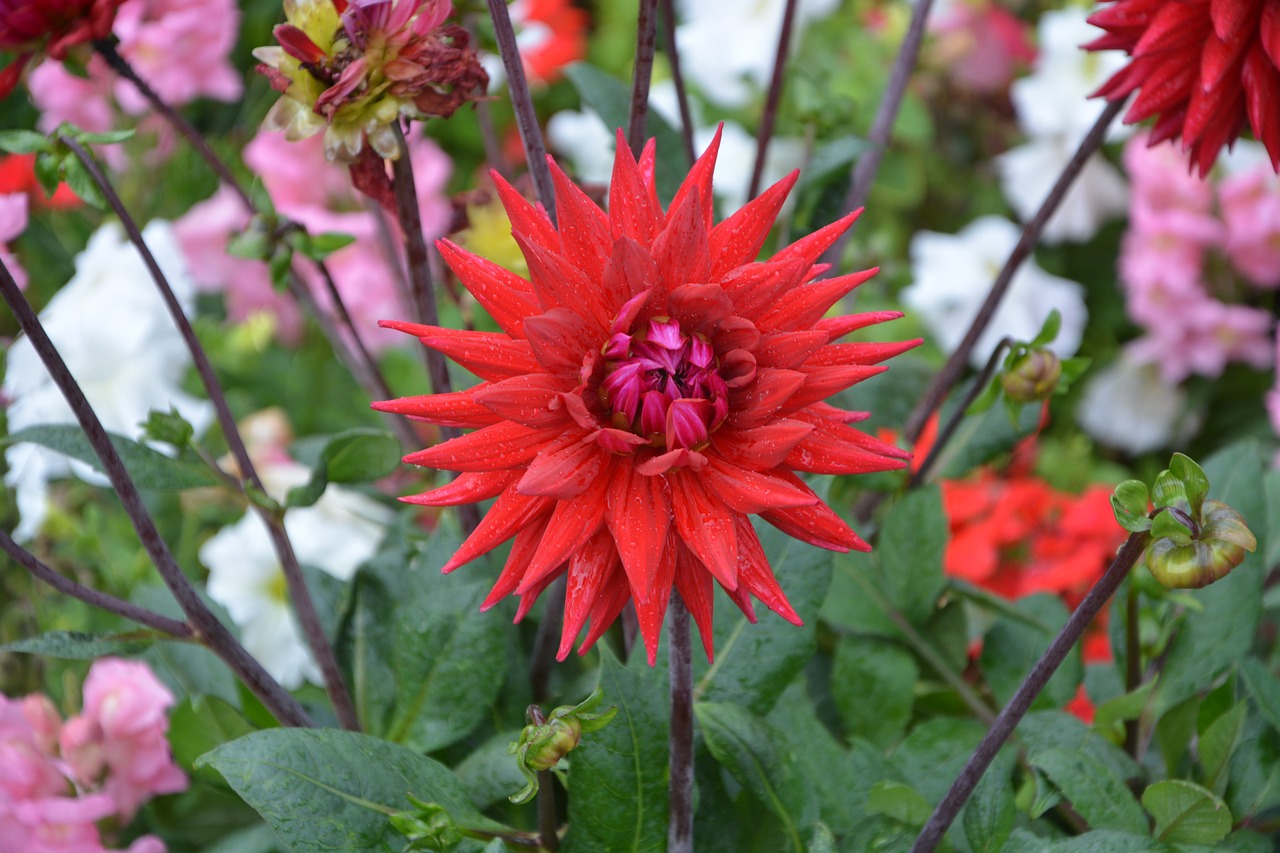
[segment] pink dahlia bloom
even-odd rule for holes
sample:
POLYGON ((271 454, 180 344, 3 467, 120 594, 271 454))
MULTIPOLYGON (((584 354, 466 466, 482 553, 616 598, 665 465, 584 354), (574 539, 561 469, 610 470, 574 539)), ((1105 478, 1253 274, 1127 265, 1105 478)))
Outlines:
POLYGON ((531 274, 526 280, 443 239, 437 243, 448 265, 503 330, 493 334, 388 321, 453 359, 483 380, 469 390, 376 403, 375 408, 475 431, 406 457, 409 463, 463 472, 447 486, 405 500, 434 507, 497 499, 480 524, 443 569, 448 572, 514 538, 507 562, 483 608, 513 593, 521 596, 518 619, 557 577, 567 574, 562 659, 590 618, 582 652, 598 639, 629 601, 634 601, 649 659, 653 663, 669 597, 677 589, 699 626, 708 656, 712 653, 712 601, 717 583, 752 620, 754 598, 795 624, 800 620, 774 576, 748 516, 756 514, 786 533, 820 547, 843 551, 868 547, 800 478, 796 472, 847 474, 902 468, 910 456, 851 427, 863 416, 829 407, 823 399, 885 369, 878 363, 919 343, 834 343, 856 329, 900 316, 896 311, 826 318, 830 308, 875 270, 826 279, 817 259, 853 221, 853 214, 780 250, 765 262, 756 259, 798 174, 790 175, 721 223, 714 223, 711 179, 720 142, 718 134, 664 211, 657 198, 652 141, 638 161, 619 137, 607 214, 554 167, 559 227, 495 174, 496 185, 531 274))

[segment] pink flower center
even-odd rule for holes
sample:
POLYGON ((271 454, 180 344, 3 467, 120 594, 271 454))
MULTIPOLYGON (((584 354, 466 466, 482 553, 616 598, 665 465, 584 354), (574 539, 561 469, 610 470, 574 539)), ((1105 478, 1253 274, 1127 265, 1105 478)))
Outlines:
POLYGON ((685 334, 675 319, 653 318, 640 330, 632 333, 616 332, 603 349, 607 371, 600 389, 614 427, 632 432, 646 439, 655 447, 696 450, 705 447, 710 435, 728 415, 727 388, 712 346, 701 336, 685 334))

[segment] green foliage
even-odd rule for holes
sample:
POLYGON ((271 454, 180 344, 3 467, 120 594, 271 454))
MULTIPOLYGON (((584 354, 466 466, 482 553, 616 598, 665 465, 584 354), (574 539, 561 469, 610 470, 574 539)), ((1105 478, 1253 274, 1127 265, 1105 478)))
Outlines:
MULTIPOLYGON (((123 436, 109 434, 112 445, 120 456, 137 488, 164 491, 177 491, 214 485, 218 482, 212 473, 201 463, 183 458, 172 458, 123 436)), ((104 470, 86 435, 78 426, 51 424, 27 428, 0 438, 0 448, 23 442, 30 442, 64 454, 89 465, 100 472, 104 470)))
POLYGON ((290 490, 287 505, 293 507, 311 506, 321 497, 328 483, 346 484, 372 482, 394 471, 399 464, 401 452, 399 443, 390 433, 366 428, 358 428, 343 432, 329 439, 321 451, 308 483, 290 490))

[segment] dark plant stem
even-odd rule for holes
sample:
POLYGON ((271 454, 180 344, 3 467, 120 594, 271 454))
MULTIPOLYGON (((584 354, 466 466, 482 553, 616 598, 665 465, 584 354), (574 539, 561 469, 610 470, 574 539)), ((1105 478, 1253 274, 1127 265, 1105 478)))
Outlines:
POLYGON ((1135 533, 1130 535, 1111 564, 1074 612, 1026 677, 1006 706, 1000 713, 916 839, 911 853, 929 853, 933 851, 976 786, 989 765, 1072 648, 1142 555, 1149 539, 1148 533, 1135 533))
POLYGON ((537 772, 538 785, 537 806, 540 848, 549 851, 559 850, 558 822, 556 810, 555 790, 556 780, 553 772, 549 770, 537 772))
MULTIPOLYGON (((1139 687, 1142 681, 1141 648, 1139 629, 1139 601, 1137 589, 1130 583, 1126 597, 1126 675, 1125 679, 1126 693, 1131 693, 1139 687)), ((1140 746, 1140 719, 1125 720, 1125 749, 1131 757, 1137 759, 1140 746)))
MULTIPOLYGON (((843 203, 843 210, 852 211, 864 205, 892 136, 892 131, 912 72, 917 62, 933 0, 917 0, 913 7, 909 26, 890 71, 888 82, 877 109, 867 140, 870 146, 857 160, 851 173, 851 183, 843 203)), ((824 253, 820 262, 838 265, 851 234, 850 228, 824 253)))
POLYGON ((1015 344, 1014 339, 1006 336, 999 341, 983 370, 972 385, 969 391, 943 427, 939 431, 936 439, 928 454, 909 481, 909 488, 913 488, 923 483, 966 415, 968 409, 992 380, 1003 359, 1005 350, 1015 344))
POLYGON ((194 636, 194 630, 187 623, 167 617, 106 593, 84 586, 57 572, 16 543, 7 532, 0 530, 0 548, 34 577, 60 592, 92 606, 118 615, 176 638, 189 639, 194 636))
POLYGON ((1046 223, 1056 210, 1090 156, 1098 150, 1104 140, 1108 127, 1124 107, 1123 100, 1108 104, 1081 143, 1033 218, 1024 227, 1020 238, 1000 272, 965 336, 949 358, 909 417, 903 432, 908 442, 915 442, 930 415, 938 408, 962 373, 973 348, 991 321, 1021 264, 1032 252, 1046 223))
POLYGON ((767 152, 774 130, 783 87, 795 16, 798 4, 797 0, 787 0, 784 10, 778 40, 772 74, 757 139, 756 155, 746 198, 749 200, 755 198, 759 191, 764 171, 767 152))
MULTIPOLYGON (((130 240, 138 251, 187 347, 202 383, 214 407, 218 421, 241 476, 260 492, 265 490, 245 446, 218 379, 173 290, 146 243, 137 225, 92 156, 74 139, 60 135, 59 141, 70 149, 81 162, 120 220, 130 240)), ((266 524, 277 553, 300 624, 324 677, 324 682, 339 721, 345 728, 359 729, 350 697, 289 539, 281 518, 251 503, 266 524)))
MULTIPOLYGON (((488 100, 480 97, 473 104, 486 158, 491 168, 505 178, 510 178, 510 172, 495 130, 488 100)), ((465 26, 471 36, 473 43, 478 43, 474 14, 468 14, 465 18, 465 26)))
POLYGON ((639 157, 645 141, 649 94, 656 43, 657 0, 640 0, 638 13, 637 34, 627 140, 634 156, 639 157))
POLYGON ((179 566, 148 513, 142 498, 97 416, 44 330, 36 314, 19 289, 7 267, 0 261, 0 293, 70 406, 124 507, 145 550, 178 603, 198 637, 222 659, 284 726, 313 726, 302 706, 268 674, 206 607, 179 566))
POLYGON ((676 32, 676 17, 672 0, 660 0, 660 8, 663 25, 664 49, 671 71, 681 119, 681 135, 688 164, 692 166, 696 159, 694 135, 694 125, 679 57, 676 32))
MULTIPOLYGON (((406 258, 416 323, 439 326, 438 310, 435 299, 434 284, 430 269, 427 246, 422 229, 415 187, 415 181, 407 143, 399 125, 395 125, 400 157, 393 161, 394 189, 398 219, 405 242, 406 258)), ((423 347, 424 356, 433 393, 447 393, 452 389, 444 356, 436 350, 423 347)))
POLYGON ((668 614, 669 630, 669 674, 670 708, 668 853, 693 853, 693 781, 694 777, 692 644, 689 613, 678 592, 672 590, 668 614))
POLYGON ((534 182, 538 197, 552 222, 556 221, 553 185, 549 168, 546 161, 547 154, 509 14, 506 0, 487 0, 491 19, 507 78, 518 128, 524 146, 528 168, 534 182))
MULTIPOLYGON (((535 702, 540 702, 547 698, 550 678, 557 651, 557 634, 563 622, 564 604, 567 582, 567 572, 554 582, 547 594, 547 602, 536 632, 530 663, 530 689, 535 702)), ((473 509, 475 505, 468 505, 473 509)))

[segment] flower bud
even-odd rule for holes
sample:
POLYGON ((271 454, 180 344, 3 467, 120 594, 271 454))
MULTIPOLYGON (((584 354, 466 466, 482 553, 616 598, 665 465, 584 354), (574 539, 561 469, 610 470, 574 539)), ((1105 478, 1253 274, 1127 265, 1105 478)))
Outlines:
POLYGON ((411 811, 400 812, 390 815, 390 821, 393 827, 410 842, 405 851, 451 851, 465 838, 465 834, 445 808, 437 803, 426 803, 409 794, 409 798, 416 808, 411 811))
MULTIPOLYGON (((1246 553, 1256 550, 1257 540, 1236 510, 1216 500, 1204 500, 1197 529, 1190 529, 1180 535, 1158 536, 1147 549, 1145 561, 1153 576, 1167 588, 1199 588, 1219 580, 1245 560, 1246 553)), ((1158 527, 1153 525, 1153 535, 1157 534, 1158 527)))
POLYGON ((558 764, 561 759, 578 746, 581 738, 582 726, 578 720, 571 717, 562 719, 553 719, 544 725, 526 727, 527 739, 527 748, 524 754, 524 761, 532 769, 536 771, 550 770, 558 764))
POLYGON ((1043 349, 1029 349, 1014 362, 1001 376, 1001 384, 1006 395, 1011 400, 1021 403, 1028 403, 1046 399, 1053 394, 1062 373, 1062 366, 1058 357, 1050 351, 1043 349))

